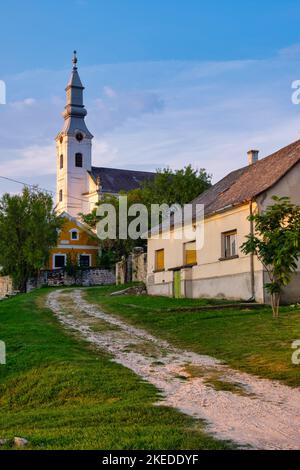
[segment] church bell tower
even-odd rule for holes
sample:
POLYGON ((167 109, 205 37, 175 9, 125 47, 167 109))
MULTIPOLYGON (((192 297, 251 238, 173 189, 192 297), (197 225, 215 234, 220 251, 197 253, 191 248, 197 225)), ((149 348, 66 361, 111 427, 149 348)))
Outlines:
POLYGON ((76 51, 74 51, 72 73, 66 88, 66 105, 63 113, 64 121, 64 125, 62 131, 56 136, 57 164, 57 209, 58 213, 66 212, 76 218, 80 212, 86 213, 90 210, 88 197, 89 189, 89 172, 91 171, 92 135, 87 128, 85 121, 85 117, 87 113, 83 103, 83 92, 84 88, 80 79, 77 68, 77 58, 76 51))

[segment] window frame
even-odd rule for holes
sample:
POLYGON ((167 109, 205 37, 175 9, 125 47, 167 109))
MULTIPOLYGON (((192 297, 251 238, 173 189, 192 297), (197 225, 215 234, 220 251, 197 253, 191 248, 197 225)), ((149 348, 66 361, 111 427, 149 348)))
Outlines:
POLYGON ((78 263, 79 267, 88 268, 92 267, 92 256, 91 254, 83 253, 79 253, 78 256, 78 263), (87 257, 88 257, 89 261, 89 262, 88 266, 82 266, 80 260, 82 256, 87 257))
POLYGON ((78 229, 72 229, 68 232, 70 232, 70 240, 73 241, 78 241, 79 239, 79 233, 78 229), (73 238, 73 234, 75 234, 76 232, 76 238, 73 238))
POLYGON ((66 263, 67 255, 63 253, 56 253, 54 254, 53 255, 53 261, 52 266, 53 264, 53 269, 62 269, 66 267, 66 263), (64 266, 56 266, 56 257, 63 257, 64 259, 64 266))
POLYGON ((75 167, 78 168, 82 168, 83 166, 83 154, 79 152, 75 153, 75 167))
POLYGON ((237 233, 237 229, 232 229, 234 230, 227 231, 222 233, 222 255, 220 259, 221 260, 225 260, 234 259, 239 257, 238 252, 237 233), (231 237, 234 237, 235 245, 235 250, 233 254, 231 237), (228 245, 228 239, 229 241, 229 246, 228 245), (229 252, 228 253, 228 248, 229 248, 229 252))

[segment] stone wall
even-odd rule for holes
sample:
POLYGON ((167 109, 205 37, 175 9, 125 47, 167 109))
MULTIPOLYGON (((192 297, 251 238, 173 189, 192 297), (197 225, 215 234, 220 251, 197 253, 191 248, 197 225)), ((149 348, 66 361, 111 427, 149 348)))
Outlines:
POLYGON ((13 285, 12 280, 10 276, 0 276, 0 298, 4 297, 13 293, 13 285))
POLYGON ((137 282, 146 282, 147 274, 147 254, 142 251, 140 252, 133 252, 132 257, 132 281, 137 282))
POLYGON ((41 277, 39 281, 39 284, 50 286, 68 286, 75 285, 87 287, 91 286, 104 285, 108 285, 115 284, 116 280, 115 275, 111 270, 94 268, 79 270, 76 274, 76 276, 72 276, 68 275, 64 269, 61 269, 49 271, 44 271, 41 273, 41 277))
POLYGON ((123 256, 122 260, 116 263, 116 284, 120 285, 124 284, 128 282, 146 282, 147 274, 147 253, 144 253, 143 248, 135 248, 131 254, 130 254, 126 260, 123 256))
POLYGON ((117 264, 116 262, 116 284, 118 285, 122 285, 126 283, 127 279, 127 262, 125 258, 126 257, 122 257, 121 262, 120 260, 117 264))

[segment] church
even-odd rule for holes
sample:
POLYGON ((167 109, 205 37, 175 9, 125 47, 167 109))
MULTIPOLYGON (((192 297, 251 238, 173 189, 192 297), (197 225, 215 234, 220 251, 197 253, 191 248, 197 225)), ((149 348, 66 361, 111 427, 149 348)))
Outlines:
POLYGON ((49 269, 65 268, 70 258, 84 268, 93 267, 97 264, 97 258, 99 250, 99 240, 88 226, 80 221, 80 213, 86 214, 91 212, 104 195, 118 195, 121 191, 126 192, 140 187, 143 182, 154 178, 155 173, 121 169, 98 167, 92 166, 92 142, 93 136, 86 126, 85 119, 87 112, 83 103, 83 92, 84 88, 78 73, 76 51, 74 51, 72 73, 66 88, 66 105, 63 113, 64 121, 63 128, 56 137, 56 149, 57 153, 56 170, 57 199, 56 204, 56 210, 66 221, 65 225, 59 235, 57 246, 50 251, 49 269))
POLYGON ((57 181, 56 185, 57 199, 57 213, 68 213, 71 217, 78 218, 79 213, 89 213, 104 194, 117 195, 122 191, 128 192, 141 186, 144 181, 154 178, 155 173, 130 170, 100 167, 92 166, 92 142, 93 136, 86 126, 85 119, 87 112, 83 103, 83 86, 78 72, 76 51, 74 51, 72 73, 66 88, 66 105, 63 113, 64 121, 63 128, 56 137, 57 167, 57 181))

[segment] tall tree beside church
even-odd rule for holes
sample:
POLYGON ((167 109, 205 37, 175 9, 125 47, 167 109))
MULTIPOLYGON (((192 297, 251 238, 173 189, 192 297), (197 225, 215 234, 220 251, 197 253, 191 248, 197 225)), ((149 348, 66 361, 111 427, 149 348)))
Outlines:
POLYGON ((63 219, 58 217, 53 208, 53 202, 50 195, 41 191, 37 188, 32 189, 24 188, 22 194, 16 195, 4 194, 0 201, 0 265, 2 268, 2 274, 6 274, 11 275, 16 289, 25 292, 27 283, 31 276, 35 276, 47 263, 49 255, 49 250, 56 245, 58 235, 57 230, 60 229, 63 223, 63 219))
POLYGON ((142 187, 142 198, 145 204, 150 208, 151 204, 160 204, 165 203, 171 206, 171 205, 176 203, 182 205, 189 203, 211 186, 211 175, 208 174, 205 169, 195 169, 189 164, 182 169, 173 171, 169 168, 165 168, 157 171, 155 178, 152 180, 145 181, 142 187))
MULTIPOLYGON (((132 190, 127 193, 128 210, 132 204, 144 204, 148 210, 150 223, 151 204, 167 204, 170 206, 176 203, 182 206, 190 202, 211 186, 211 176, 203 169, 198 170, 189 165, 182 169, 173 171, 169 168, 158 170, 154 179, 143 183, 141 188, 132 190)), ((103 254, 106 258, 109 254, 113 263, 123 255, 127 256, 134 246, 144 246, 147 242, 141 239, 135 240, 121 240, 118 239, 102 241, 103 254)), ((90 214, 81 214, 82 220, 95 229, 98 220, 97 213, 97 207, 90 214)), ((115 207, 118 224, 119 204, 119 199, 115 196, 105 196, 97 205, 110 203, 115 207)))
MULTIPOLYGON (((132 205, 137 203, 144 204, 150 213, 151 208, 151 204, 167 204, 170 206, 176 203, 182 205, 189 203, 194 199, 201 194, 211 186, 211 176, 203 169, 197 170, 190 165, 187 166, 180 170, 172 170, 168 168, 157 170, 154 180, 147 180, 143 183, 141 188, 132 190, 127 193, 128 201, 128 208, 132 205)), ((97 222, 96 207, 90 214, 80 214, 83 221, 95 229, 97 222)), ((118 207, 118 198, 114 196, 106 196, 97 204, 98 206, 102 203, 110 203, 118 207)))

